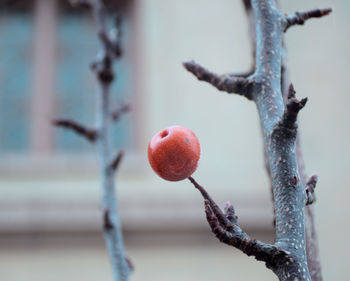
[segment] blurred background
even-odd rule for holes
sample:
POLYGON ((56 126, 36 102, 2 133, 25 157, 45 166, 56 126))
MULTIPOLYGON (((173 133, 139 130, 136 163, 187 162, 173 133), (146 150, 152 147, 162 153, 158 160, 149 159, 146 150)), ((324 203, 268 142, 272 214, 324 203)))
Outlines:
MULTIPOLYGON (((115 0, 107 3, 111 12, 118 10, 124 14, 123 31, 124 56, 115 66, 117 79, 113 87, 113 103, 129 102, 133 108, 113 129, 116 150, 122 147, 126 149, 126 154, 116 179, 127 252, 137 268, 130 280, 218 280, 234 276, 234 280, 278 280, 264 265, 217 241, 205 222, 202 198, 188 181, 167 182, 157 177, 148 165, 146 154, 148 139, 166 126, 178 124, 190 128, 197 134, 202 146, 200 165, 194 176, 222 206, 228 200, 234 204, 242 227, 253 236, 264 241, 273 241, 272 212, 268 181, 264 165, 261 134, 255 105, 241 97, 224 94, 205 83, 199 82, 182 68, 181 62, 192 58, 217 73, 248 71, 252 62, 247 20, 241 0, 177 0, 115 0)), ((51 120, 58 117, 74 119, 89 126, 94 126, 96 83, 88 65, 99 50, 94 23, 89 11, 73 9, 64 0, 0 1, 0 281, 112 280, 108 258, 101 232, 102 221, 99 207, 100 191, 97 161, 94 146, 70 132, 51 126, 51 120)), ((309 103, 300 115, 300 127, 307 174, 317 173, 320 179, 317 188, 316 218, 324 276, 325 280, 345 280, 348 275, 348 249, 343 245, 349 233, 348 187, 349 179, 346 175, 350 167, 349 124, 349 57, 350 2, 345 0, 280 0, 282 11, 287 13, 314 8, 333 7, 333 14, 319 20, 311 20, 303 27, 293 27, 286 36, 290 73, 298 97, 309 96, 309 103)))

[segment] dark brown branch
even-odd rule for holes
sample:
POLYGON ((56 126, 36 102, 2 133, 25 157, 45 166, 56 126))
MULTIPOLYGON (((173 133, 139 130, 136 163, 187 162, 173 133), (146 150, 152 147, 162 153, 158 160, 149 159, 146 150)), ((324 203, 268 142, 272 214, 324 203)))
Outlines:
POLYGON ((100 81, 104 84, 109 85, 114 79, 114 73, 112 69, 112 60, 111 56, 106 53, 102 53, 104 54, 99 54, 95 61, 92 62, 91 67, 92 70, 97 73, 97 76, 100 81))
POLYGON ((252 75, 254 74, 254 68, 251 69, 247 71, 242 72, 228 73, 227 75, 230 77, 235 78, 239 77, 243 78, 247 78, 252 75))
POLYGON ((194 178, 190 177, 189 178, 190 182, 199 190, 205 200, 209 200, 207 201, 210 202, 210 205, 213 210, 215 213, 217 218, 220 222, 222 224, 226 226, 224 227, 231 227, 231 222, 222 211, 218 205, 217 205, 204 188, 195 181, 194 178))
POLYGON ((87 1, 90 3, 91 9, 97 22, 98 30, 98 36, 103 46, 103 50, 102 51, 91 65, 92 70, 96 72, 97 76, 101 83, 108 85, 114 80, 114 73, 112 68, 112 64, 113 60, 119 59, 122 55, 121 42, 121 21, 120 16, 116 16, 114 23, 114 28, 109 32, 108 32, 105 19, 107 18, 107 13, 106 9, 101 1, 87 1))
POLYGON ((284 252, 274 245, 267 244, 257 240, 253 239, 238 226, 234 208, 230 203, 227 203, 225 209, 225 215, 203 187, 196 182, 192 177, 188 178, 191 182, 201 193, 204 199, 206 218, 211 229, 220 242, 234 247, 240 250, 249 256, 253 256, 258 260, 265 261, 269 268, 274 266, 276 254, 286 255, 284 252))
POLYGON ((58 119, 52 121, 53 125, 56 126, 61 127, 72 130, 72 131, 85 138, 91 142, 93 142, 95 141, 97 137, 97 133, 95 129, 91 129, 87 128, 82 125, 78 123, 73 120, 65 119, 58 119))
POLYGON ((318 176, 316 175, 312 175, 306 184, 306 188, 305 189, 307 197, 306 205, 309 205, 316 201, 315 200, 314 193, 318 179, 318 176))
POLYGON ((124 114, 130 111, 131 109, 130 105, 128 104, 124 104, 122 105, 118 108, 112 112, 111 117, 112 115, 112 120, 116 122, 117 121, 118 121, 122 114, 124 114))
POLYGON ((193 61, 183 63, 185 69, 192 73, 198 80, 207 82, 221 91, 224 91, 228 93, 233 93, 241 95, 247 97, 248 99, 252 99, 249 89, 249 79, 239 76, 225 75, 219 75, 214 73, 210 71, 193 61))
POLYGON ((316 9, 307 11, 299 12, 295 12, 294 14, 288 15, 285 18, 285 24, 284 31, 287 31, 288 28, 294 25, 302 25, 308 20, 312 18, 319 18, 328 15, 332 12, 332 8, 329 8, 325 9, 316 9))
POLYGON ((286 106, 282 121, 283 125, 287 127, 292 129, 292 128, 296 127, 296 122, 299 111, 304 107, 307 101, 307 98, 303 98, 303 99, 299 101, 295 96, 295 92, 296 93, 294 89, 293 84, 290 84, 288 92, 288 97, 286 106))
POLYGON ((103 213, 103 227, 104 231, 108 232, 109 231, 113 229, 113 225, 110 219, 110 211, 108 207, 106 208, 105 209, 103 213))
POLYGON ((111 164, 110 167, 113 171, 116 171, 118 168, 125 153, 124 150, 120 150, 119 152, 114 159, 111 164))
POLYGON ((238 217, 235 215, 235 211, 233 205, 229 202, 227 202, 224 209, 225 213, 225 215, 229 221, 233 224, 237 224, 238 217))
POLYGON ((127 256, 126 255, 126 259, 125 257, 128 266, 129 268, 132 272, 135 271, 135 267, 133 262, 131 258, 127 256))

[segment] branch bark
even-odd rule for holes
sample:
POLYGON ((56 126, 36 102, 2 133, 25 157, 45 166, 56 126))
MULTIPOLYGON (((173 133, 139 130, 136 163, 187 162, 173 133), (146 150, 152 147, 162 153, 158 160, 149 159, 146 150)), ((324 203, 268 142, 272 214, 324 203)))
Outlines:
POLYGON ((95 129, 89 129, 73 120, 65 119, 57 119, 52 122, 54 126, 61 127, 72 130, 72 131, 81 136, 85 138, 91 142, 95 142, 95 141, 97 137, 97 133, 95 129))
POLYGON ((238 218, 235 213, 234 207, 228 202, 225 208, 225 214, 217 205, 204 188, 200 185, 191 177, 189 177, 190 182, 196 187, 203 196, 206 216, 207 221, 212 231, 219 241, 223 243, 234 247, 240 250, 248 256, 253 256, 260 261, 264 261, 268 268, 274 268, 279 257, 286 258, 288 254, 277 245, 267 244, 252 238, 239 227, 238 222, 238 218))
MULTIPOLYGON (((305 224, 306 246, 306 251, 308 266, 311 278, 312 281, 323 281, 322 274, 321 265, 319 253, 318 240, 316 231, 315 214, 313 206, 307 203, 305 210, 305 224)), ((286 103, 288 93, 288 83, 290 83, 288 67, 287 62, 287 54, 286 47, 284 41, 282 43, 282 50, 283 54, 282 56, 281 79, 281 83, 283 98, 286 103)), ((300 133, 298 129, 296 144, 296 154, 299 172, 301 177, 301 180, 304 186, 307 186, 308 179, 305 170, 303 155, 301 150, 301 146, 300 133)), ((324 16, 330 13, 332 9, 317 10, 322 12, 315 12, 323 16, 324 16)), ((308 202, 312 202, 315 200, 308 195, 308 202)), ((290 17, 294 15, 290 15, 286 17, 290 17)), ((298 13, 296 11, 295 15, 298 13)))
POLYGON ((247 97, 248 99, 252 99, 249 89, 250 81, 248 77, 239 76, 231 74, 227 74, 219 75, 208 70, 202 66, 193 61, 183 63, 185 68, 195 76, 196 76, 198 80, 207 82, 221 91, 224 91, 228 93, 235 93, 247 97))
POLYGON ((115 281, 125 281, 129 279, 130 271, 125 254, 123 239, 118 213, 118 208, 115 191, 115 184, 114 180, 115 170, 110 168, 112 151, 111 140, 111 134, 110 86, 114 78, 114 73, 112 67, 113 60, 116 58, 114 43, 109 39, 107 27, 107 12, 101 1, 95 1, 91 7, 98 27, 98 35, 103 47, 102 55, 95 63, 93 69, 95 72, 99 86, 99 90, 97 102, 97 107, 96 126, 99 133, 99 137, 96 142, 99 154, 100 168, 102 187, 102 208, 104 211, 105 222, 108 221, 104 228, 104 235, 109 253, 115 281))
POLYGON ((285 31, 289 28, 294 25, 302 25, 308 20, 312 18, 319 18, 327 15, 331 13, 333 9, 328 8, 326 9, 316 9, 307 11, 299 12, 295 12, 294 14, 286 16, 286 21, 284 31, 285 31))
POLYGON ((122 107, 118 113, 110 111, 110 86, 114 79, 113 65, 113 61, 121 56, 120 25, 120 20, 115 20, 116 28, 110 32, 107 28, 107 12, 101 0, 71 0, 71 4, 75 6, 81 6, 90 8, 95 19, 98 32, 98 37, 102 44, 102 51, 92 65, 92 70, 95 72, 99 88, 97 95, 96 129, 88 129, 72 120, 58 120, 54 121, 55 125, 64 127, 72 130, 88 139, 96 144, 98 151, 101 180, 102 194, 102 207, 103 231, 110 258, 114 279, 114 281, 128 281, 131 270, 131 262, 126 258, 124 247, 120 221, 119 220, 114 180, 116 171, 124 154, 121 150, 113 160, 112 157, 111 132, 110 130, 113 119, 117 120, 120 114, 128 110, 126 106, 122 107))
MULTIPOLYGON (((251 99, 256 103, 263 133, 267 163, 272 184, 274 201, 276 241, 274 245, 269 245, 277 248, 283 254, 278 256, 277 262, 267 264, 281 280, 311 280, 307 261, 306 252, 304 217, 305 205, 310 201, 310 186, 313 186, 314 179, 305 187, 299 173, 299 165, 295 151, 297 139, 297 116, 300 110, 305 106, 307 99, 297 100, 293 86, 289 88, 286 104, 284 102, 281 87, 287 81, 282 81, 283 33, 291 26, 312 17, 317 17, 329 14, 331 9, 318 10, 322 12, 299 13, 291 16, 287 16, 278 11, 275 0, 253 0, 249 3, 245 0, 244 2, 248 15, 252 6, 254 20, 249 20, 255 24, 255 39, 251 42, 256 42, 255 51, 255 72, 249 77, 249 86, 244 89, 248 92, 233 90, 232 81, 236 81, 238 77, 228 79, 227 76, 219 76, 197 65, 191 67, 191 62, 183 64, 191 72, 200 80, 206 81, 221 90, 238 93, 251 99)), ((210 199, 200 190, 205 200, 205 208, 209 224, 215 234, 222 242, 230 244, 230 237, 236 234, 230 232, 221 212, 210 199)), ((190 179, 194 185, 196 183, 190 179)))

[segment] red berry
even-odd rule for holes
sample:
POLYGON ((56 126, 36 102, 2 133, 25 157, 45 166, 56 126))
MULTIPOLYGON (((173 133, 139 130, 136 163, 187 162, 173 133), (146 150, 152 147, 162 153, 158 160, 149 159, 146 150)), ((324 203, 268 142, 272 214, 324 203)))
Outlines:
POLYGON ((200 144, 195 134, 190 130, 182 126, 171 126, 157 133, 150 141, 148 147, 148 156, 149 162, 154 171, 163 179, 171 181, 179 181, 187 178, 194 173, 197 167, 200 156, 200 144))

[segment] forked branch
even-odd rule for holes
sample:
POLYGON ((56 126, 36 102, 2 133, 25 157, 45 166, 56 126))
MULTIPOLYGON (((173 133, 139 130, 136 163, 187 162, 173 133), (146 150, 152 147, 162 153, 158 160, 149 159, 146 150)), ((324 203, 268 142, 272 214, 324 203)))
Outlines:
POLYGON ((120 18, 115 19, 115 27, 110 30, 107 27, 107 11, 101 0, 71 0, 71 4, 77 6, 89 7, 96 21, 98 37, 102 46, 102 50, 92 64, 92 69, 95 73, 99 88, 97 95, 96 129, 89 129, 71 120, 54 120, 55 125, 67 128, 83 136, 96 144, 98 150, 101 178, 103 231, 112 266, 114 281, 128 281, 131 270, 131 263, 126 259, 121 228, 119 220, 115 188, 114 176, 124 154, 122 150, 117 154, 115 158, 112 158, 113 151, 111 139, 111 131, 110 129, 112 121, 118 119, 120 115, 128 110, 128 106, 123 106, 113 113, 110 108, 110 85, 114 79, 113 62, 122 55, 121 46, 120 18))
MULTIPOLYGON (((243 0, 251 22, 255 25, 254 37, 251 41, 256 43, 254 50, 255 58, 255 70, 253 74, 247 77, 243 77, 228 75, 218 75, 193 62, 184 63, 185 68, 192 73, 200 80, 206 81, 220 90, 245 96, 256 103, 260 119, 264 139, 266 160, 272 184, 276 225, 276 244, 267 246, 276 247, 281 255, 277 255, 275 262, 268 262, 268 267, 272 269, 280 280, 287 281, 294 280, 305 281, 310 280, 310 276, 306 256, 304 217, 305 205, 307 201, 307 194, 312 194, 315 179, 311 180, 306 188, 300 178, 295 150, 297 131, 297 117, 300 110, 305 106, 307 99, 298 100, 295 96, 294 87, 290 85, 285 105, 282 95, 281 85, 282 59, 283 48, 282 43, 283 34, 288 27, 297 24, 302 24, 308 19, 314 17, 320 17, 330 13, 331 9, 318 10, 286 16, 279 11, 275 0, 243 0)), ((238 227, 236 220, 228 219, 228 213, 224 214, 207 194, 204 189, 193 180, 189 178, 205 198, 205 209, 208 221, 213 231, 219 240, 242 250, 240 246, 246 240, 241 236, 244 232, 238 227)), ((255 243, 249 244, 249 251, 256 252, 256 247, 265 249, 266 244, 255 243)), ((236 218, 232 208, 228 208, 232 214, 231 218, 236 218)))
POLYGON ((280 249, 275 245, 267 244, 252 238, 239 227, 236 214, 233 206, 228 202, 225 208, 225 214, 217 205, 204 188, 200 185, 191 177, 188 178, 191 182, 201 193, 204 199, 206 218, 212 231, 220 242, 234 247, 240 250, 248 256, 253 256, 260 261, 264 261, 268 268, 275 267, 276 257, 281 256, 287 257, 287 253, 280 249))
POLYGON ((120 105, 117 109, 112 112, 111 116, 113 121, 115 121, 115 122, 119 120, 122 115, 130 111, 131 108, 129 104, 123 104, 121 105, 120 105))

